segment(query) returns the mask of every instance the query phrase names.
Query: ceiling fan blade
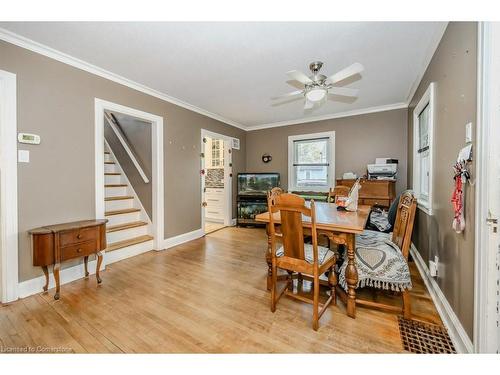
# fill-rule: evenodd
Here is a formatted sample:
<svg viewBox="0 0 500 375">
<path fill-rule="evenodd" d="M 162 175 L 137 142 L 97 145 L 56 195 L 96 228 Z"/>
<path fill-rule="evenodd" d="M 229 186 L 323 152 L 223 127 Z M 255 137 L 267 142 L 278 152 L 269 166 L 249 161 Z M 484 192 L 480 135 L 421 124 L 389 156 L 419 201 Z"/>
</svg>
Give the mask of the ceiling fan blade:
<svg viewBox="0 0 500 375">
<path fill-rule="evenodd" d="M 285 94 L 279 96 L 273 97 L 270 99 L 274 100 L 291 97 L 303 94 L 304 90 L 299 90 L 295 91 Z"/>
<path fill-rule="evenodd" d="M 339 87 L 332 87 L 328 89 L 328 93 L 332 95 L 336 95 L 353 97 L 357 97 L 358 95 L 359 90 L 358 89 Z"/>
<path fill-rule="evenodd" d="M 355 63 L 334 74 L 328 78 L 328 82 L 333 84 L 337 82 L 339 82 L 351 76 L 362 72 L 364 69 L 363 65 L 359 63 Z"/>
<path fill-rule="evenodd" d="M 304 84 L 310 84 L 314 82 L 308 77 L 308 76 L 301 72 L 296 70 L 292 70 L 286 73 L 291 79 L 292 79 L 300 82 Z"/>
</svg>

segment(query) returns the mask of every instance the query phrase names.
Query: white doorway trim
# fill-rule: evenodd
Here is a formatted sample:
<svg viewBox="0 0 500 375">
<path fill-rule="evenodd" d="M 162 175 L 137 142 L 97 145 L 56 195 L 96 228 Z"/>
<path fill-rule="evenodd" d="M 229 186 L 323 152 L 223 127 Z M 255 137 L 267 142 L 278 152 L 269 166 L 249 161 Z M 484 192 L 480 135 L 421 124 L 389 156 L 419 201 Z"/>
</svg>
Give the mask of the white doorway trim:
<svg viewBox="0 0 500 375">
<path fill-rule="evenodd" d="M 474 313 L 474 350 L 478 353 L 496 353 L 499 349 L 499 329 L 496 323 L 498 316 L 496 309 L 496 277 L 495 266 L 498 249 L 493 246 L 492 237 L 500 235 L 493 232 L 493 226 L 488 223 L 491 207 L 499 202 L 491 199 L 491 190 L 494 186 L 498 186 L 500 173 L 498 166 L 498 160 L 493 159 L 498 140 L 498 132 L 496 128 L 500 119 L 500 91 L 498 87 L 500 76 L 500 23 L 490 22 L 478 22 L 478 63 L 477 92 L 478 96 L 477 109 L 476 166 L 475 258 Z"/>
<path fill-rule="evenodd" d="M 232 214 L 233 210 L 232 203 L 232 143 L 233 137 L 228 136 L 210 131 L 205 129 L 201 129 L 201 137 L 200 141 L 201 147 L 201 152 L 205 153 L 203 138 L 208 137 L 218 139 L 222 139 L 224 142 L 224 200 L 225 204 L 224 221 L 224 226 L 233 226 Z M 203 176 L 200 174 L 201 202 L 205 202 L 205 185 Z M 202 230 L 205 234 L 205 207 L 201 204 L 201 218 Z M 200 157 L 200 170 L 206 169 L 204 164 L 206 159 Z"/>
<path fill-rule="evenodd" d="M 16 74 L 0 70 L 0 244 L 1 280 L 0 301 L 7 303 L 18 299 L 18 208 L 17 185 L 17 131 Z"/>
<path fill-rule="evenodd" d="M 98 219 L 104 218 L 105 206 L 104 195 L 104 111 L 106 110 L 119 112 L 123 114 L 143 119 L 152 123 L 152 218 L 154 242 L 154 249 L 158 250 L 162 250 L 165 244 L 164 231 L 164 165 L 163 118 L 159 116 L 114 103 L 96 98 L 95 101 L 95 207 L 95 217 Z"/>
</svg>

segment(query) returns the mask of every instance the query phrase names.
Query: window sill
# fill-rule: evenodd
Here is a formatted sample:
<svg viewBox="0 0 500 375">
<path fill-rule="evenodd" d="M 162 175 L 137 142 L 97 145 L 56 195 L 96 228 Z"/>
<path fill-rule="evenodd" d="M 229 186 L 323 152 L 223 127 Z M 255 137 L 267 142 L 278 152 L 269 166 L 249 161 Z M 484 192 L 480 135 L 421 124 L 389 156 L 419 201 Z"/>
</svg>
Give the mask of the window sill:
<svg viewBox="0 0 500 375">
<path fill-rule="evenodd" d="M 432 216 L 433 212 L 432 213 L 432 208 L 430 208 L 427 202 L 424 202 L 417 200 L 417 207 L 421 210 L 426 214 L 429 216 Z"/>
</svg>

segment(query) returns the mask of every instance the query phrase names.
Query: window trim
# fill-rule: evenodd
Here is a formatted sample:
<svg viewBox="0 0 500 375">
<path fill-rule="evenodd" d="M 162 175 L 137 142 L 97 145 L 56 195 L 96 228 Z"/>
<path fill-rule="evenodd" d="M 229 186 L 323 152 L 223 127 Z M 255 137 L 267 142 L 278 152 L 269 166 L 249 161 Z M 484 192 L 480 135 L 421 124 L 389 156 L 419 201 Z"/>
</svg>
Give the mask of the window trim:
<svg viewBox="0 0 500 375">
<path fill-rule="evenodd" d="M 288 191 L 300 191 L 323 192 L 328 192 L 330 188 L 335 185 L 335 131 L 313 133 L 289 136 L 288 139 Z M 293 145 L 294 141 L 313 139 L 317 138 L 329 138 L 329 153 L 328 180 L 328 186 L 324 187 L 300 187 L 294 186 L 294 171 L 293 167 L 294 161 L 294 149 Z"/>
<path fill-rule="evenodd" d="M 434 165 L 433 161 L 435 152 L 434 135 L 435 113 L 435 82 L 431 82 L 413 111 L 413 163 L 412 180 L 413 190 L 417 197 L 417 207 L 429 215 L 432 215 L 433 211 L 433 187 Z M 418 154 L 419 140 L 419 116 L 421 112 L 429 105 L 429 118 L 428 131 L 430 152 L 429 153 L 429 187 L 428 198 L 426 201 L 420 197 L 420 166 Z"/>
</svg>

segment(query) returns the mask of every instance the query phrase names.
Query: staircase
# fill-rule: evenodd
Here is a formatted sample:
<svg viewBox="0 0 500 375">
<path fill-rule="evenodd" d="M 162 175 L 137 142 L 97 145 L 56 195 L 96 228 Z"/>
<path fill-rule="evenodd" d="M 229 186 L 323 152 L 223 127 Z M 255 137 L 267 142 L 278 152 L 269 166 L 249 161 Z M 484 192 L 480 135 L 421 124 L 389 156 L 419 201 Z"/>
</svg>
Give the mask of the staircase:
<svg viewBox="0 0 500 375">
<path fill-rule="evenodd" d="M 106 265 L 153 249 L 152 225 L 150 220 L 122 169 L 106 143 L 105 145 L 104 165 L 105 183 L 105 217 L 108 221 L 106 229 L 107 246 L 105 254 Z"/>
</svg>

